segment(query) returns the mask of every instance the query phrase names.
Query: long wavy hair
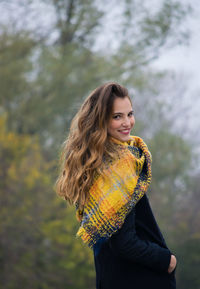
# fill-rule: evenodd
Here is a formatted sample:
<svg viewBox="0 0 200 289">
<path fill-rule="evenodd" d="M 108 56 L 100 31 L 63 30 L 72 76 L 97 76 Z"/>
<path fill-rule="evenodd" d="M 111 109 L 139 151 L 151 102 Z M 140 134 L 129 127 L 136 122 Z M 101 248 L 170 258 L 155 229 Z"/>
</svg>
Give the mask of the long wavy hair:
<svg viewBox="0 0 200 289">
<path fill-rule="evenodd" d="M 113 158 L 115 154 L 115 149 L 113 145 L 109 140 L 109 136 L 107 130 L 107 125 L 112 113 L 113 105 L 114 100 L 118 97 L 123 98 L 128 97 L 131 102 L 127 89 L 115 82 L 110 82 L 102 85 L 94 90 L 86 99 L 78 112 L 72 121 L 69 134 L 62 147 L 60 161 L 60 174 L 56 182 L 56 190 L 58 194 L 66 199 L 71 204 L 78 204 L 79 209 L 84 207 L 85 201 L 87 200 L 89 188 L 91 187 L 94 177 L 96 173 L 101 173 L 103 168 L 103 157 L 109 157 Z"/>
</svg>

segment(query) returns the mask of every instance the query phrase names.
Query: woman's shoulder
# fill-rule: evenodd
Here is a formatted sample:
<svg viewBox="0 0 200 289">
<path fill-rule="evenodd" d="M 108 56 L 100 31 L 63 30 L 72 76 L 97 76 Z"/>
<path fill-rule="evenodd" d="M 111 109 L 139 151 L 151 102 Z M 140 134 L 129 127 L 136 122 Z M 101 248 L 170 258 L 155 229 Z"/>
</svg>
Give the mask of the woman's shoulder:
<svg viewBox="0 0 200 289">
<path fill-rule="evenodd" d="M 150 153 L 148 149 L 148 147 L 146 143 L 141 137 L 137 136 L 131 136 L 132 142 L 133 140 L 133 145 L 137 147 L 138 148 L 139 148 L 143 151 L 145 151 L 149 153 Z"/>
<path fill-rule="evenodd" d="M 143 139 L 141 137 L 133 135 L 131 135 L 131 140 L 133 140 L 136 144 L 139 143 L 145 143 Z"/>
</svg>

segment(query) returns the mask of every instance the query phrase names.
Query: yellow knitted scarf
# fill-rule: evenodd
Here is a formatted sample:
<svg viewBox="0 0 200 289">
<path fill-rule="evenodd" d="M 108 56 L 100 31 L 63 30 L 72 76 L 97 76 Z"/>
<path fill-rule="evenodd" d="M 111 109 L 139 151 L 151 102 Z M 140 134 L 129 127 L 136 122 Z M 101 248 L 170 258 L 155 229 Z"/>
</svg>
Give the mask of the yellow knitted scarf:
<svg viewBox="0 0 200 289">
<path fill-rule="evenodd" d="M 147 146 L 141 138 L 136 136 L 131 136 L 131 140 L 127 142 L 121 142 L 112 138 L 113 142 L 118 146 L 119 157 L 114 160 L 105 160 L 106 167 L 103 172 L 103 175 L 97 175 L 94 180 L 89 192 L 89 197 L 82 212 L 77 209 L 77 220 L 81 218 L 80 227 L 77 233 L 77 237 L 81 237 L 84 243 L 91 247 L 100 240 L 104 240 L 109 238 L 113 234 L 122 226 L 127 215 L 136 204 L 144 195 L 151 181 L 151 155 L 147 147 Z"/>
</svg>

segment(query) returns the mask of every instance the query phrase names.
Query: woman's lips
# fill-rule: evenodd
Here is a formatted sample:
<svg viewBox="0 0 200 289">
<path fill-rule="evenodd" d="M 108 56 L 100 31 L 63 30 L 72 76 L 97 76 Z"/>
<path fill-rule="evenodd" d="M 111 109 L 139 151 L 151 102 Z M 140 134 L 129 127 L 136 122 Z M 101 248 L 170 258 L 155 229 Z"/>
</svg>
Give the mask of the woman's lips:
<svg viewBox="0 0 200 289">
<path fill-rule="evenodd" d="M 128 135 L 130 133 L 130 129 L 125 129 L 127 130 L 119 130 L 119 132 L 125 135 Z"/>
</svg>

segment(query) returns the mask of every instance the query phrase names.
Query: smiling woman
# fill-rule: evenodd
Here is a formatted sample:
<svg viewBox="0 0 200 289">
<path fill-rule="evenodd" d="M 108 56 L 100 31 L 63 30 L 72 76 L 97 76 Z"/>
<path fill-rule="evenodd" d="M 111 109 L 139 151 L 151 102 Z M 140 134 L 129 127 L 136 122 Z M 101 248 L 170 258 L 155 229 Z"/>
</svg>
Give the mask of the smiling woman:
<svg viewBox="0 0 200 289">
<path fill-rule="evenodd" d="M 124 98 L 117 97 L 114 101 L 113 104 L 113 109 L 110 120 L 109 119 L 108 126 L 108 134 L 113 137 L 121 141 L 126 141 L 130 140 L 130 133 L 135 123 L 135 121 L 133 113 L 131 101 L 129 97 L 128 96 Z"/>
<path fill-rule="evenodd" d="M 76 215 L 80 225 L 77 234 L 89 247 L 93 248 L 96 273 L 96 289 L 144 289 L 148 288 L 159 289 L 176 289 L 175 275 L 176 259 L 167 246 L 154 217 L 146 194 L 151 180 L 151 155 L 146 144 L 140 137 L 130 135 L 135 122 L 131 100 L 126 88 L 116 83 L 106 83 L 93 91 L 85 101 L 72 122 L 69 136 L 64 144 L 61 160 L 62 162 L 60 175 L 56 183 L 57 193 L 65 198 L 70 204 L 74 204 L 77 210 Z"/>
</svg>

